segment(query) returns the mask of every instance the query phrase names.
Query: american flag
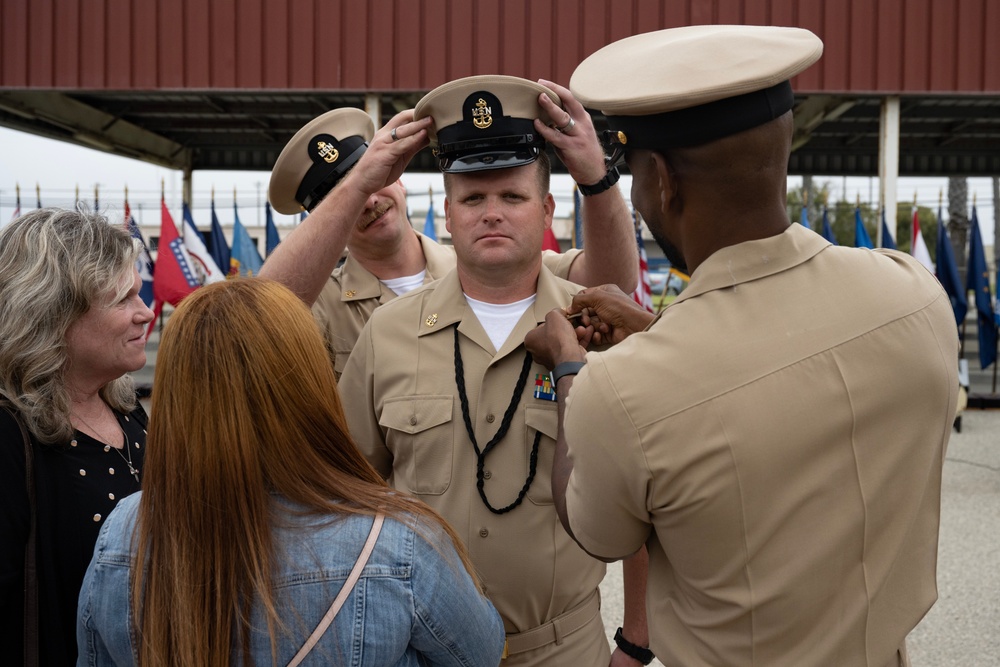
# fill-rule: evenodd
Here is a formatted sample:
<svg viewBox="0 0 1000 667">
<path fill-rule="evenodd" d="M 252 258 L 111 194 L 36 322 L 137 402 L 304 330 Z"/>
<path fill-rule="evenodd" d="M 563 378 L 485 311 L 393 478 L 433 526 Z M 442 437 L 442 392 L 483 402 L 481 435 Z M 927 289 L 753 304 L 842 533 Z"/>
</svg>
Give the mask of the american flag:
<svg viewBox="0 0 1000 667">
<path fill-rule="evenodd" d="M 655 312 L 653 306 L 652 295 L 648 265 L 648 258 L 645 250 L 641 232 L 641 225 L 637 212 L 633 210 L 633 218 L 639 257 L 640 281 L 633 294 L 633 299 L 641 306 L 651 313 Z"/>
</svg>

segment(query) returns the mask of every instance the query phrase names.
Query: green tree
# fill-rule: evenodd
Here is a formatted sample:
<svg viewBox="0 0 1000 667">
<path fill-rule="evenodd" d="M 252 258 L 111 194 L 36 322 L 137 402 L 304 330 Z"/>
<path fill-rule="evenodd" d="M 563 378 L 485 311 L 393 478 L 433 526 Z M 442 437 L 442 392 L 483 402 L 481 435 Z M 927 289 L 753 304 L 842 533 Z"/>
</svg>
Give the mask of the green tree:
<svg viewBox="0 0 1000 667">
<path fill-rule="evenodd" d="M 800 222 L 803 204 L 805 200 L 809 225 L 812 230 L 820 232 L 822 221 L 822 211 L 831 198 L 830 190 L 832 185 L 828 182 L 819 183 L 813 182 L 807 193 L 801 186 L 788 191 L 786 198 L 788 214 L 791 221 Z"/>
<path fill-rule="evenodd" d="M 860 207 L 863 223 L 873 243 L 877 244 L 881 215 L 877 204 L 840 201 L 833 202 L 831 193 L 832 187 L 831 182 L 813 183 L 806 194 L 801 186 L 789 190 L 787 196 L 787 210 L 791 221 L 799 222 L 804 198 L 806 200 L 809 226 L 812 230 L 821 233 L 823 211 L 826 207 L 832 232 L 840 245 L 855 246 L 855 207 Z M 902 202 L 897 205 L 896 226 L 896 245 L 901 250 L 909 253 L 911 245 L 912 204 Z M 931 208 L 918 206 L 918 218 L 924 239 L 932 258 L 936 260 L 936 243 L 937 225 L 936 214 Z"/>
</svg>

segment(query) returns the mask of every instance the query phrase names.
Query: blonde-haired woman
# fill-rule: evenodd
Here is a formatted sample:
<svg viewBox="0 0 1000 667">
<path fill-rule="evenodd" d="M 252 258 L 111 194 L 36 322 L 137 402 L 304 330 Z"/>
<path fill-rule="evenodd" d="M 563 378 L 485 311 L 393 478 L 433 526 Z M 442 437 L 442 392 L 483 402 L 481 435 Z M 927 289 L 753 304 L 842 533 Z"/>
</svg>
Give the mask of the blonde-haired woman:
<svg viewBox="0 0 1000 667">
<path fill-rule="evenodd" d="M 80 596 L 78 638 L 82 658 L 92 665 L 168 665 L 289 664 L 313 634 L 316 640 L 303 665 L 498 665 L 504 641 L 502 621 L 481 592 L 459 539 L 440 517 L 423 504 L 390 490 L 357 450 L 348 433 L 329 357 L 312 314 L 291 292 L 277 283 L 251 278 L 214 284 L 197 290 L 172 314 L 159 349 L 143 492 L 121 503 L 102 532 Z M 349 594 L 327 629 L 320 622 L 342 589 Z M 372 533 L 378 534 L 369 558 L 364 562 L 363 547 Z M 356 563 L 364 563 L 356 583 L 349 580 Z M 387 517 L 377 533 L 375 516 Z"/>
<path fill-rule="evenodd" d="M 111 225 L 105 217 L 87 212 L 49 208 L 33 211 L 11 222 L 0 231 L 0 605 L 6 615 L 0 626 L 0 645 L 12 661 L 58 667 L 76 664 L 76 599 L 100 529 L 119 499 L 138 490 L 145 442 L 145 414 L 137 402 L 130 373 L 145 365 L 145 329 L 154 315 L 137 295 L 141 282 L 134 263 L 140 249 L 122 225 Z"/>
</svg>

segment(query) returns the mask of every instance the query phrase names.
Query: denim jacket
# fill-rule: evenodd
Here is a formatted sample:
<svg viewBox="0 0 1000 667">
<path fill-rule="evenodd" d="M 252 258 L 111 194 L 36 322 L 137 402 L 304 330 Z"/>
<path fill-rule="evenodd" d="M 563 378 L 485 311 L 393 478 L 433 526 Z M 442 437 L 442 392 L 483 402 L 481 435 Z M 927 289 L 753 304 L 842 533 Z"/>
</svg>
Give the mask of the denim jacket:
<svg viewBox="0 0 1000 667">
<path fill-rule="evenodd" d="M 432 544 L 400 522 L 387 518 L 372 554 L 358 582 L 334 621 L 302 665 L 401 666 L 432 665 L 497 667 L 505 640 L 502 621 L 490 602 L 478 591 L 441 528 L 420 528 L 432 540 Z M 371 528 L 373 517 L 349 515 L 336 519 L 294 516 L 287 502 L 276 498 L 279 519 L 274 528 L 274 541 L 278 549 L 274 579 L 277 610 L 286 629 L 277 631 L 277 664 L 286 665 L 318 624 L 347 578 Z M 132 553 L 130 544 L 141 492 L 122 500 L 102 528 L 80 594 L 77 631 L 80 666 L 135 665 L 136 648 L 130 625 L 134 615 L 129 597 Z M 251 647 L 255 664 L 271 664 L 271 645 L 264 614 L 255 604 Z M 243 664 L 235 643 L 233 664 Z"/>
</svg>

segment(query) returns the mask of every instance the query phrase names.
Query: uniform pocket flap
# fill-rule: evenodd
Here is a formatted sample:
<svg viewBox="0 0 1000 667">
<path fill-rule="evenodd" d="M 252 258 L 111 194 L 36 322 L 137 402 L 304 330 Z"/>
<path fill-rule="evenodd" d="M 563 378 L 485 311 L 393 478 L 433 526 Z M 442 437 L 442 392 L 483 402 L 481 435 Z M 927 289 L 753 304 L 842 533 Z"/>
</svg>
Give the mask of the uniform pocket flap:
<svg viewBox="0 0 1000 667">
<path fill-rule="evenodd" d="M 525 422 L 527 426 L 555 440 L 558 432 L 558 412 L 556 407 L 548 408 L 530 407 L 526 407 L 525 416 Z"/>
<path fill-rule="evenodd" d="M 378 423 L 383 427 L 410 434 L 414 434 L 451 421 L 453 413 L 454 396 L 449 395 L 434 395 L 430 396 L 410 396 L 390 399 L 385 402 Z"/>
</svg>

